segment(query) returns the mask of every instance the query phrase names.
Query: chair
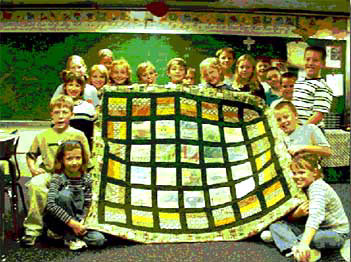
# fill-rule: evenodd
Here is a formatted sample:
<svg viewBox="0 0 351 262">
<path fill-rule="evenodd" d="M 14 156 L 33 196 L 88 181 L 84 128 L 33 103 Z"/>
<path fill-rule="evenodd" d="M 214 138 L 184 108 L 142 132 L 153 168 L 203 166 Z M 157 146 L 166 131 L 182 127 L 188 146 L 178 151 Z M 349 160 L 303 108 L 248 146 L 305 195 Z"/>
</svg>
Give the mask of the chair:
<svg viewBox="0 0 351 262">
<path fill-rule="evenodd" d="M 4 139 L 0 139 L 0 160 L 7 161 L 9 173 L 1 172 L 0 175 L 0 215 L 1 219 L 0 226 L 1 241 L 4 242 L 4 229 L 5 197 L 5 193 L 8 194 L 11 206 L 12 213 L 12 217 L 14 232 L 14 237 L 17 241 L 19 239 L 20 231 L 18 221 L 18 191 L 20 194 L 22 204 L 25 214 L 27 214 L 27 210 L 25 202 L 23 190 L 19 182 L 20 176 L 20 171 L 18 163 L 16 154 L 19 140 L 19 136 L 14 135 L 10 135 Z M 1 243 L 2 247 L 4 246 L 3 243 Z"/>
</svg>

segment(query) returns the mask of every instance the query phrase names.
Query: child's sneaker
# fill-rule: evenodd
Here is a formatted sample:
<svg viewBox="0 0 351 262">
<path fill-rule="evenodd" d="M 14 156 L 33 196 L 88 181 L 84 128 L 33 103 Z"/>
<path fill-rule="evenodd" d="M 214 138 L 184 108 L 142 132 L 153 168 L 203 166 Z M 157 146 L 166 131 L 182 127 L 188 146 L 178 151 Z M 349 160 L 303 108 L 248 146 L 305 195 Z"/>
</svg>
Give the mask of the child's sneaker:
<svg viewBox="0 0 351 262">
<path fill-rule="evenodd" d="M 344 243 L 340 250 L 340 253 L 344 260 L 348 262 L 350 262 L 350 239 L 346 239 Z"/>
<path fill-rule="evenodd" d="M 30 247 L 34 246 L 38 238 L 38 236 L 26 235 L 22 236 L 22 237 L 20 241 L 21 245 L 25 247 Z"/>
<path fill-rule="evenodd" d="M 49 229 L 47 231 L 47 237 L 54 240 L 59 240 L 63 239 L 63 236 L 56 233 Z"/>
<path fill-rule="evenodd" d="M 310 252 L 310 257 L 309 262 L 314 262 L 320 260 L 321 256 L 321 252 L 320 251 L 315 249 L 311 249 Z"/>
<path fill-rule="evenodd" d="M 70 250 L 77 251 L 87 247 L 87 244 L 83 241 L 79 239 L 74 239 L 76 240 L 72 240 L 68 241 L 66 240 L 65 239 L 64 244 L 68 246 Z"/>
<path fill-rule="evenodd" d="M 266 243 L 271 243 L 273 242 L 273 238 L 271 232 L 268 230 L 263 231 L 260 235 L 261 239 Z"/>
</svg>

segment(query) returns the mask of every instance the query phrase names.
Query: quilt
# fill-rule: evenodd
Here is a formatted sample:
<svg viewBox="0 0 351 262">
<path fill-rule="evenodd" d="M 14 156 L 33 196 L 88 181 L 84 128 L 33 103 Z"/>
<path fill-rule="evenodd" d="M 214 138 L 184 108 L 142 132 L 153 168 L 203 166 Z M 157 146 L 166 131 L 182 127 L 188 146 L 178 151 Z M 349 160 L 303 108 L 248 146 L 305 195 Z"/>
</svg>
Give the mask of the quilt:
<svg viewBox="0 0 351 262">
<path fill-rule="evenodd" d="M 243 239 L 256 234 L 289 212 L 305 199 L 304 194 L 297 188 L 292 180 L 289 168 L 290 158 L 283 141 L 284 134 L 277 128 L 272 112 L 264 105 L 264 101 L 247 93 L 207 88 L 186 87 L 178 85 L 170 89 L 158 86 L 109 87 L 105 89 L 100 118 L 95 130 L 93 157 L 96 164 L 94 169 L 93 202 L 85 222 L 88 228 L 99 230 L 122 238 L 145 243 L 216 241 L 233 241 Z"/>
</svg>

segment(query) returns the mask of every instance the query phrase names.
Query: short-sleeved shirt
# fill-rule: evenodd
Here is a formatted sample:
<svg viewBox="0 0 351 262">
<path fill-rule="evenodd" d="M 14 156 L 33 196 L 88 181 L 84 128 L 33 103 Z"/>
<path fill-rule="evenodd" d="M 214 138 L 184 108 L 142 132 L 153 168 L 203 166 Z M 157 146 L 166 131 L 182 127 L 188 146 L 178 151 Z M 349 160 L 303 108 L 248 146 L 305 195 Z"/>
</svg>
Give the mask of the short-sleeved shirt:
<svg viewBox="0 0 351 262">
<path fill-rule="evenodd" d="M 95 107 L 91 104 L 83 100 L 80 100 L 75 102 L 73 110 L 74 116 L 73 115 L 72 119 L 82 119 L 92 121 L 94 120 L 96 112 Z"/>
<path fill-rule="evenodd" d="M 30 157 L 34 156 L 36 158 L 41 155 L 42 159 L 42 163 L 40 166 L 48 172 L 51 173 L 54 169 L 54 164 L 55 156 L 57 152 L 59 145 L 66 141 L 71 140 L 77 140 L 81 142 L 87 155 L 87 159 L 90 159 L 90 151 L 88 141 L 86 137 L 83 132 L 74 128 L 69 126 L 66 130 L 60 133 L 56 132 L 53 128 L 49 128 L 40 133 L 36 135 L 31 145 L 27 154 Z"/>
<path fill-rule="evenodd" d="M 295 82 L 292 102 L 295 106 L 298 114 L 299 124 L 303 125 L 307 122 L 310 117 L 316 112 L 320 112 L 325 114 L 329 113 L 333 97 L 333 94 L 331 89 L 327 84 L 324 79 L 319 78 L 317 79 L 302 79 Z M 324 127 L 324 121 L 322 120 L 316 125 L 322 128 Z"/>
<path fill-rule="evenodd" d="M 292 146 L 304 146 L 308 145 L 327 146 L 331 147 L 330 146 L 326 138 L 322 132 L 320 128 L 313 124 L 309 124 L 307 125 L 299 126 L 288 136 L 288 140 L 287 142 L 288 148 Z"/>
<path fill-rule="evenodd" d="M 95 108 L 98 104 L 99 106 L 99 100 L 96 88 L 93 86 L 89 84 L 86 84 L 84 90 L 83 99 L 88 102 L 93 104 Z M 61 94 L 64 94 L 63 88 L 63 84 L 62 84 L 58 86 L 53 96 L 54 97 L 55 97 Z"/>
</svg>

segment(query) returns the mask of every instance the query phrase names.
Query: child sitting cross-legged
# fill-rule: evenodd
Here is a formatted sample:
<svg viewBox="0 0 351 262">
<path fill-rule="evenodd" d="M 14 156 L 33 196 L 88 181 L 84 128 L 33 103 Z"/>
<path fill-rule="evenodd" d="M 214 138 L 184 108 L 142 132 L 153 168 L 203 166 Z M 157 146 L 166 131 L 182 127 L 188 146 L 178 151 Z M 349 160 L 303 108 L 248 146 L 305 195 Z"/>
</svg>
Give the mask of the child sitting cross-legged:
<svg viewBox="0 0 351 262">
<path fill-rule="evenodd" d="M 323 180 L 323 175 L 319 167 L 319 159 L 317 155 L 305 153 L 299 155 L 292 160 L 290 167 L 293 173 L 293 179 L 296 183 L 298 187 L 305 191 L 309 200 L 307 204 L 303 204 L 294 211 L 296 217 L 302 216 L 307 214 L 307 220 L 305 225 L 294 222 L 286 221 L 279 221 L 270 225 L 269 229 L 275 244 L 282 254 L 288 256 L 293 255 L 297 261 L 318 261 L 321 256 L 319 249 L 327 249 L 346 248 L 345 241 L 349 236 L 349 222 L 340 199 L 334 189 Z M 345 253 L 341 250 L 341 254 Z"/>
<path fill-rule="evenodd" d="M 92 181 L 90 175 L 86 173 L 88 161 L 83 146 L 79 141 L 69 140 L 59 146 L 55 159 L 55 169 L 51 180 L 48 194 L 48 198 L 44 221 L 48 227 L 55 235 L 64 236 L 65 244 L 69 246 L 70 250 L 78 250 L 88 246 L 102 246 L 106 240 L 103 234 L 97 231 L 87 229 L 83 222 L 91 203 L 92 191 Z"/>
</svg>

